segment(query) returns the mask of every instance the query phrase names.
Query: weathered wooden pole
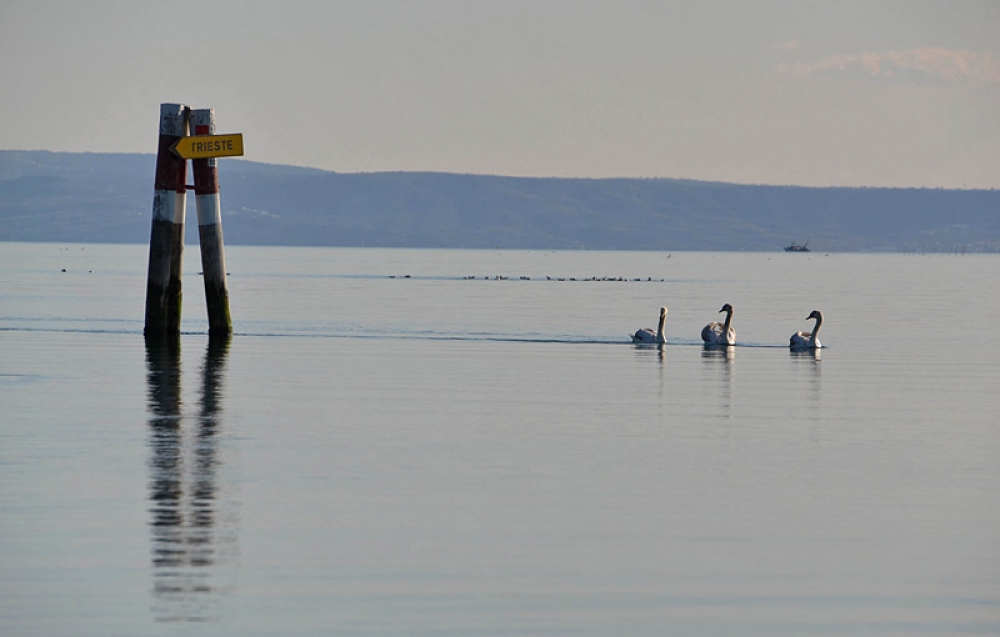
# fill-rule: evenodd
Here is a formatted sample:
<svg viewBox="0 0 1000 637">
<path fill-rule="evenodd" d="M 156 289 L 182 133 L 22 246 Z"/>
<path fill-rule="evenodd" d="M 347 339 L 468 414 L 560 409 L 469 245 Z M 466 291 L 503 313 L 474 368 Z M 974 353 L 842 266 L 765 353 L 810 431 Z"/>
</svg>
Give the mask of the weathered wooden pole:
<svg viewBox="0 0 1000 637">
<path fill-rule="evenodd" d="M 217 158 L 192 159 L 202 265 L 210 335 L 219 336 L 232 334 L 232 329 L 226 273 L 217 163 Z M 215 118 L 214 109 L 195 109 L 190 111 L 190 124 L 194 136 L 215 135 Z"/>
<path fill-rule="evenodd" d="M 182 289 L 181 280 L 184 236 L 186 161 L 171 152 L 171 146 L 188 133 L 188 109 L 185 105 L 161 103 L 159 140 L 156 164 L 147 285 L 144 335 L 156 337 L 180 333 Z"/>
</svg>

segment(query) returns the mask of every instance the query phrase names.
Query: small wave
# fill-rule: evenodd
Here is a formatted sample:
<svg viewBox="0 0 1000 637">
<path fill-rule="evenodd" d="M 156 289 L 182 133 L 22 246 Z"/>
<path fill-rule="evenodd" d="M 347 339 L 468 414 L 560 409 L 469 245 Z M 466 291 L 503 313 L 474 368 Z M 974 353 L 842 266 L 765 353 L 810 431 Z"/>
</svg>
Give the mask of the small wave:
<svg viewBox="0 0 1000 637">
<path fill-rule="evenodd" d="M 582 335 L 575 336 L 523 335 L 495 334 L 482 332 L 470 333 L 424 332 L 397 332 L 389 330 L 375 333 L 304 330 L 280 331 L 238 330 L 233 332 L 233 337 L 246 338 L 348 339 L 383 340 L 418 340 L 555 344 L 655 346 L 659 344 L 634 343 L 627 336 L 618 338 Z M 0 326 L 0 332 L 133 335 L 143 336 L 142 327 L 128 329 L 117 327 L 68 327 Z M 742 349 L 788 349 L 788 343 L 739 342 L 731 347 Z M 697 339 L 668 337 L 664 347 L 704 347 L 704 343 Z M 181 330 L 180 336 L 192 336 L 207 335 L 207 331 Z"/>
<path fill-rule="evenodd" d="M 10 374 L 0 373 L 0 385 L 6 385 L 36 382 L 46 379 L 45 376 L 34 374 Z"/>
<path fill-rule="evenodd" d="M 575 344 L 612 345 L 631 344 L 626 341 L 582 336 L 576 337 L 522 336 L 483 334 L 414 333 L 399 333 L 387 332 L 378 334 L 297 332 L 256 332 L 236 331 L 233 336 L 253 338 L 301 338 L 388 340 L 485 342 Z"/>
</svg>

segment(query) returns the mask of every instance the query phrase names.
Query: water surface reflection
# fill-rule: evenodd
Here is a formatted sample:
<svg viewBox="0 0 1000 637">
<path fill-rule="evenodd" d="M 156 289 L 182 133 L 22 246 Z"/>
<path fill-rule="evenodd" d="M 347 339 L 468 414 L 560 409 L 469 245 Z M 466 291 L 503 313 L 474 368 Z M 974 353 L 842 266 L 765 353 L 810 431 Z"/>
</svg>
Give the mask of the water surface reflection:
<svg viewBox="0 0 1000 637">
<path fill-rule="evenodd" d="M 201 388 L 196 418 L 185 418 L 182 396 L 182 372 L 180 338 L 146 340 L 149 421 L 150 473 L 149 491 L 154 610 L 157 621 L 205 622 L 219 619 L 218 600 L 225 587 L 218 585 L 220 569 L 234 564 L 235 523 L 231 516 L 221 516 L 219 493 L 219 434 L 222 410 L 224 369 L 230 338 L 209 340 L 201 372 Z"/>
<path fill-rule="evenodd" d="M 705 364 L 706 369 L 712 370 L 708 380 L 710 386 L 721 385 L 721 389 L 717 395 L 721 398 L 720 404 L 723 410 L 723 416 L 728 419 L 733 418 L 733 373 L 735 365 L 736 350 L 735 346 L 706 345 L 702 349 L 701 356 Z M 714 370 L 717 368 L 722 371 Z"/>
<path fill-rule="evenodd" d="M 821 399 L 822 395 L 821 388 L 821 349 L 790 349 L 790 359 L 794 364 L 794 370 L 806 370 L 801 372 L 803 377 L 800 381 L 806 389 L 804 395 L 807 400 L 806 404 L 809 408 L 809 419 L 818 420 L 821 414 Z"/>
<path fill-rule="evenodd" d="M 635 343 L 634 345 L 636 353 L 640 357 L 650 357 L 655 356 L 661 365 L 665 362 L 665 344 L 649 343 Z"/>
</svg>

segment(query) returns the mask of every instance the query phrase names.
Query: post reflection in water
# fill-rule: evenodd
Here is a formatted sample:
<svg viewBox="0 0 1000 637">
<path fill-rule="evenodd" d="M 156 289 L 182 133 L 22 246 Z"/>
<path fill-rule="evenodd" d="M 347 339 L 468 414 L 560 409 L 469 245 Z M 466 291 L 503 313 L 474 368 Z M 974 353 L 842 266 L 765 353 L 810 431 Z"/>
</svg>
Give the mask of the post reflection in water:
<svg viewBox="0 0 1000 637">
<path fill-rule="evenodd" d="M 218 601 L 225 588 L 218 584 L 220 570 L 232 565 L 235 543 L 235 523 L 220 510 L 218 472 L 220 465 L 218 449 L 224 370 L 230 339 L 210 338 L 202 368 L 200 397 L 196 419 L 185 417 L 182 396 L 182 370 L 179 337 L 146 340 L 149 416 L 150 474 L 149 489 L 154 611 L 157 621 L 205 622 L 219 619 Z"/>
</svg>

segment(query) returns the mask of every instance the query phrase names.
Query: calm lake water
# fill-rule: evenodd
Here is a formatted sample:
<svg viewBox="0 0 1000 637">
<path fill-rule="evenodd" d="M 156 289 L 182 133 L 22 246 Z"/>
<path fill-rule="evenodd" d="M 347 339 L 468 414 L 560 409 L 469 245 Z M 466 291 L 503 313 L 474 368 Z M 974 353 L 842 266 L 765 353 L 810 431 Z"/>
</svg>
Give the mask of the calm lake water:
<svg viewBox="0 0 1000 637">
<path fill-rule="evenodd" d="M 229 342 L 209 342 L 197 244 L 186 251 L 184 333 L 176 345 L 147 347 L 142 337 L 147 247 L 0 243 L 0 634 L 7 635 L 795 635 L 1000 635 L 1000 361 L 989 324 L 1000 314 L 1000 256 L 388 250 L 228 247 L 234 336 Z M 703 351 L 698 333 L 727 301 L 734 306 L 738 345 L 728 351 Z M 814 308 L 825 312 L 821 354 L 792 354 L 786 342 Z M 654 327 L 661 305 L 668 306 L 665 348 L 635 347 L 627 336 L 639 327 Z"/>
</svg>

